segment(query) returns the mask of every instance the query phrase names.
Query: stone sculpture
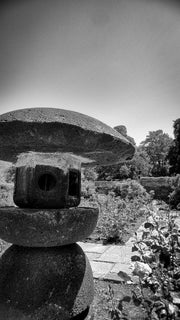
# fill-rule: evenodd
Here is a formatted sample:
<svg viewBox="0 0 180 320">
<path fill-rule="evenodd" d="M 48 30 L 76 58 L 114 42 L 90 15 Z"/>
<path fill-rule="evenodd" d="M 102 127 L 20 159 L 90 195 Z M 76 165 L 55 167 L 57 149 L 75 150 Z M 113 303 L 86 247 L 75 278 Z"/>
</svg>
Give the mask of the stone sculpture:
<svg viewBox="0 0 180 320">
<path fill-rule="evenodd" d="M 78 207 L 80 202 L 81 184 L 81 163 L 96 164 L 104 164 L 117 163 L 120 159 L 133 157 L 134 148 L 127 140 L 114 130 L 93 118 L 74 112 L 60 109 L 40 108 L 13 111 L 0 116 L 0 160 L 16 161 L 16 171 L 14 191 L 14 201 L 16 206 L 0 208 L 0 237 L 13 244 L 0 257 L 0 319 L 7 320 L 56 320 L 85 319 L 93 299 L 93 280 L 92 271 L 88 259 L 80 247 L 76 242 L 85 239 L 95 228 L 98 216 L 98 209 Z"/>
</svg>

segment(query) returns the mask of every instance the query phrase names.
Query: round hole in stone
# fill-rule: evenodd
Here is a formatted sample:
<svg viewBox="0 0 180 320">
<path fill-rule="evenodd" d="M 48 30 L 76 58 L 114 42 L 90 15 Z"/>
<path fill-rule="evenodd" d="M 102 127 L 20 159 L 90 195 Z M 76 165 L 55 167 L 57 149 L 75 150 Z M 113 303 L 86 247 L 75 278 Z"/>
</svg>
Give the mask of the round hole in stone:
<svg viewBox="0 0 180 320">
<path fill-rule="evenodd" d="M 38 182 L 39 188 L 44 191 L 49 191 L 53 189 L 55 187 L 56 183 L 56 179 L 53 175 L 49 173 L 44 173 L 46 174 L 43 174 L 39 177 Z"/>
</svg>

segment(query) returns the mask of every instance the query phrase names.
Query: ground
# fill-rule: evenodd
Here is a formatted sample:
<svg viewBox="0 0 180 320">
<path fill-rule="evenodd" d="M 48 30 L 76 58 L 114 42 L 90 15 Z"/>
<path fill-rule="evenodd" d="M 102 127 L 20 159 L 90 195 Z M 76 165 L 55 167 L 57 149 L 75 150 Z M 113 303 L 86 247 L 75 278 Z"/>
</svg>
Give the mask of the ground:
<svg viewBox="0 0 180 320">
<path fill-rule="evenodd" d="M 138 294 L 137 285 L 118 284 L 107 281 L 96 280 L 94 281 L 95 289 L 95 294 L 93 302 L 91 306 L 89 314 L 87 320 L 108 320 L 113 319 L 109 313 L 112 307 L 112 301 L 110 297 L 109 290 L 110 285 L 114 293 L 114 300 L 117 307 L 119 303 L 119 301 L 122 306 L 122 313 L 121 318 L 113 318 L 115 319 L 142 320 L 146 320 L 146 315 L 142 308 L 138 306 L 135 306 L 132 300 L 132 291 L 134 291 Z M 121 303 L 123 298 L 126 300 Z"/>
</svg>

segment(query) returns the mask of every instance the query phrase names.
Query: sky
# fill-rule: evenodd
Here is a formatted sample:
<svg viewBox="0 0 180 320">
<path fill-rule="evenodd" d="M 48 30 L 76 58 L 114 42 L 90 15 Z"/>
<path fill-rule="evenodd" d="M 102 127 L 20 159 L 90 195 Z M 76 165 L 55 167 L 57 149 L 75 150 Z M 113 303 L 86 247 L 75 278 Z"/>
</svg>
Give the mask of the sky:
<svg viewBox="0 0 180 320">
<path fill-rule="evenodd" d="M 161 129 L 173 137 L 173 121 L 180 117 L 180 6 L 177 1 L 168 0 L 56 0 L 2 0 L 0 6 L 0 114 L 16 109 L 36 107 L 47 107 L 67 109 L 83 113 L 98 119 L 112 127 L 119 125 L 125 125 L 129 136 L 133 137 L 137 144 L 144 140 L 149 131 Z"/>
</svg>

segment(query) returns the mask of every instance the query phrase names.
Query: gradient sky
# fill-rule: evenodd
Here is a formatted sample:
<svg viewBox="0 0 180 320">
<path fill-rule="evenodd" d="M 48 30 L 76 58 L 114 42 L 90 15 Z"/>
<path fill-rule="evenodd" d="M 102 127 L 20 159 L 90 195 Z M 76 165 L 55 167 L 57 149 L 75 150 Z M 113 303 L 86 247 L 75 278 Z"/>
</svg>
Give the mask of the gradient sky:
<svg viewBox="0 0 180 320">
<path fill-rule="evenodd" d="M 173 121 L 180 117 L 180 8 L 178 1 L 152 0 L 3 0 L 0 5 L 0 114 L 15 109 L 34 107 L 53 107 L 67 109 L 87 114 L 100 120 L 113 127 L 117 125 L 125 125 L 129 135 L 133 137 L 138 145 L 150 131 L 161 129 L 172 136 L 173 132 Z"/>
</svg>

